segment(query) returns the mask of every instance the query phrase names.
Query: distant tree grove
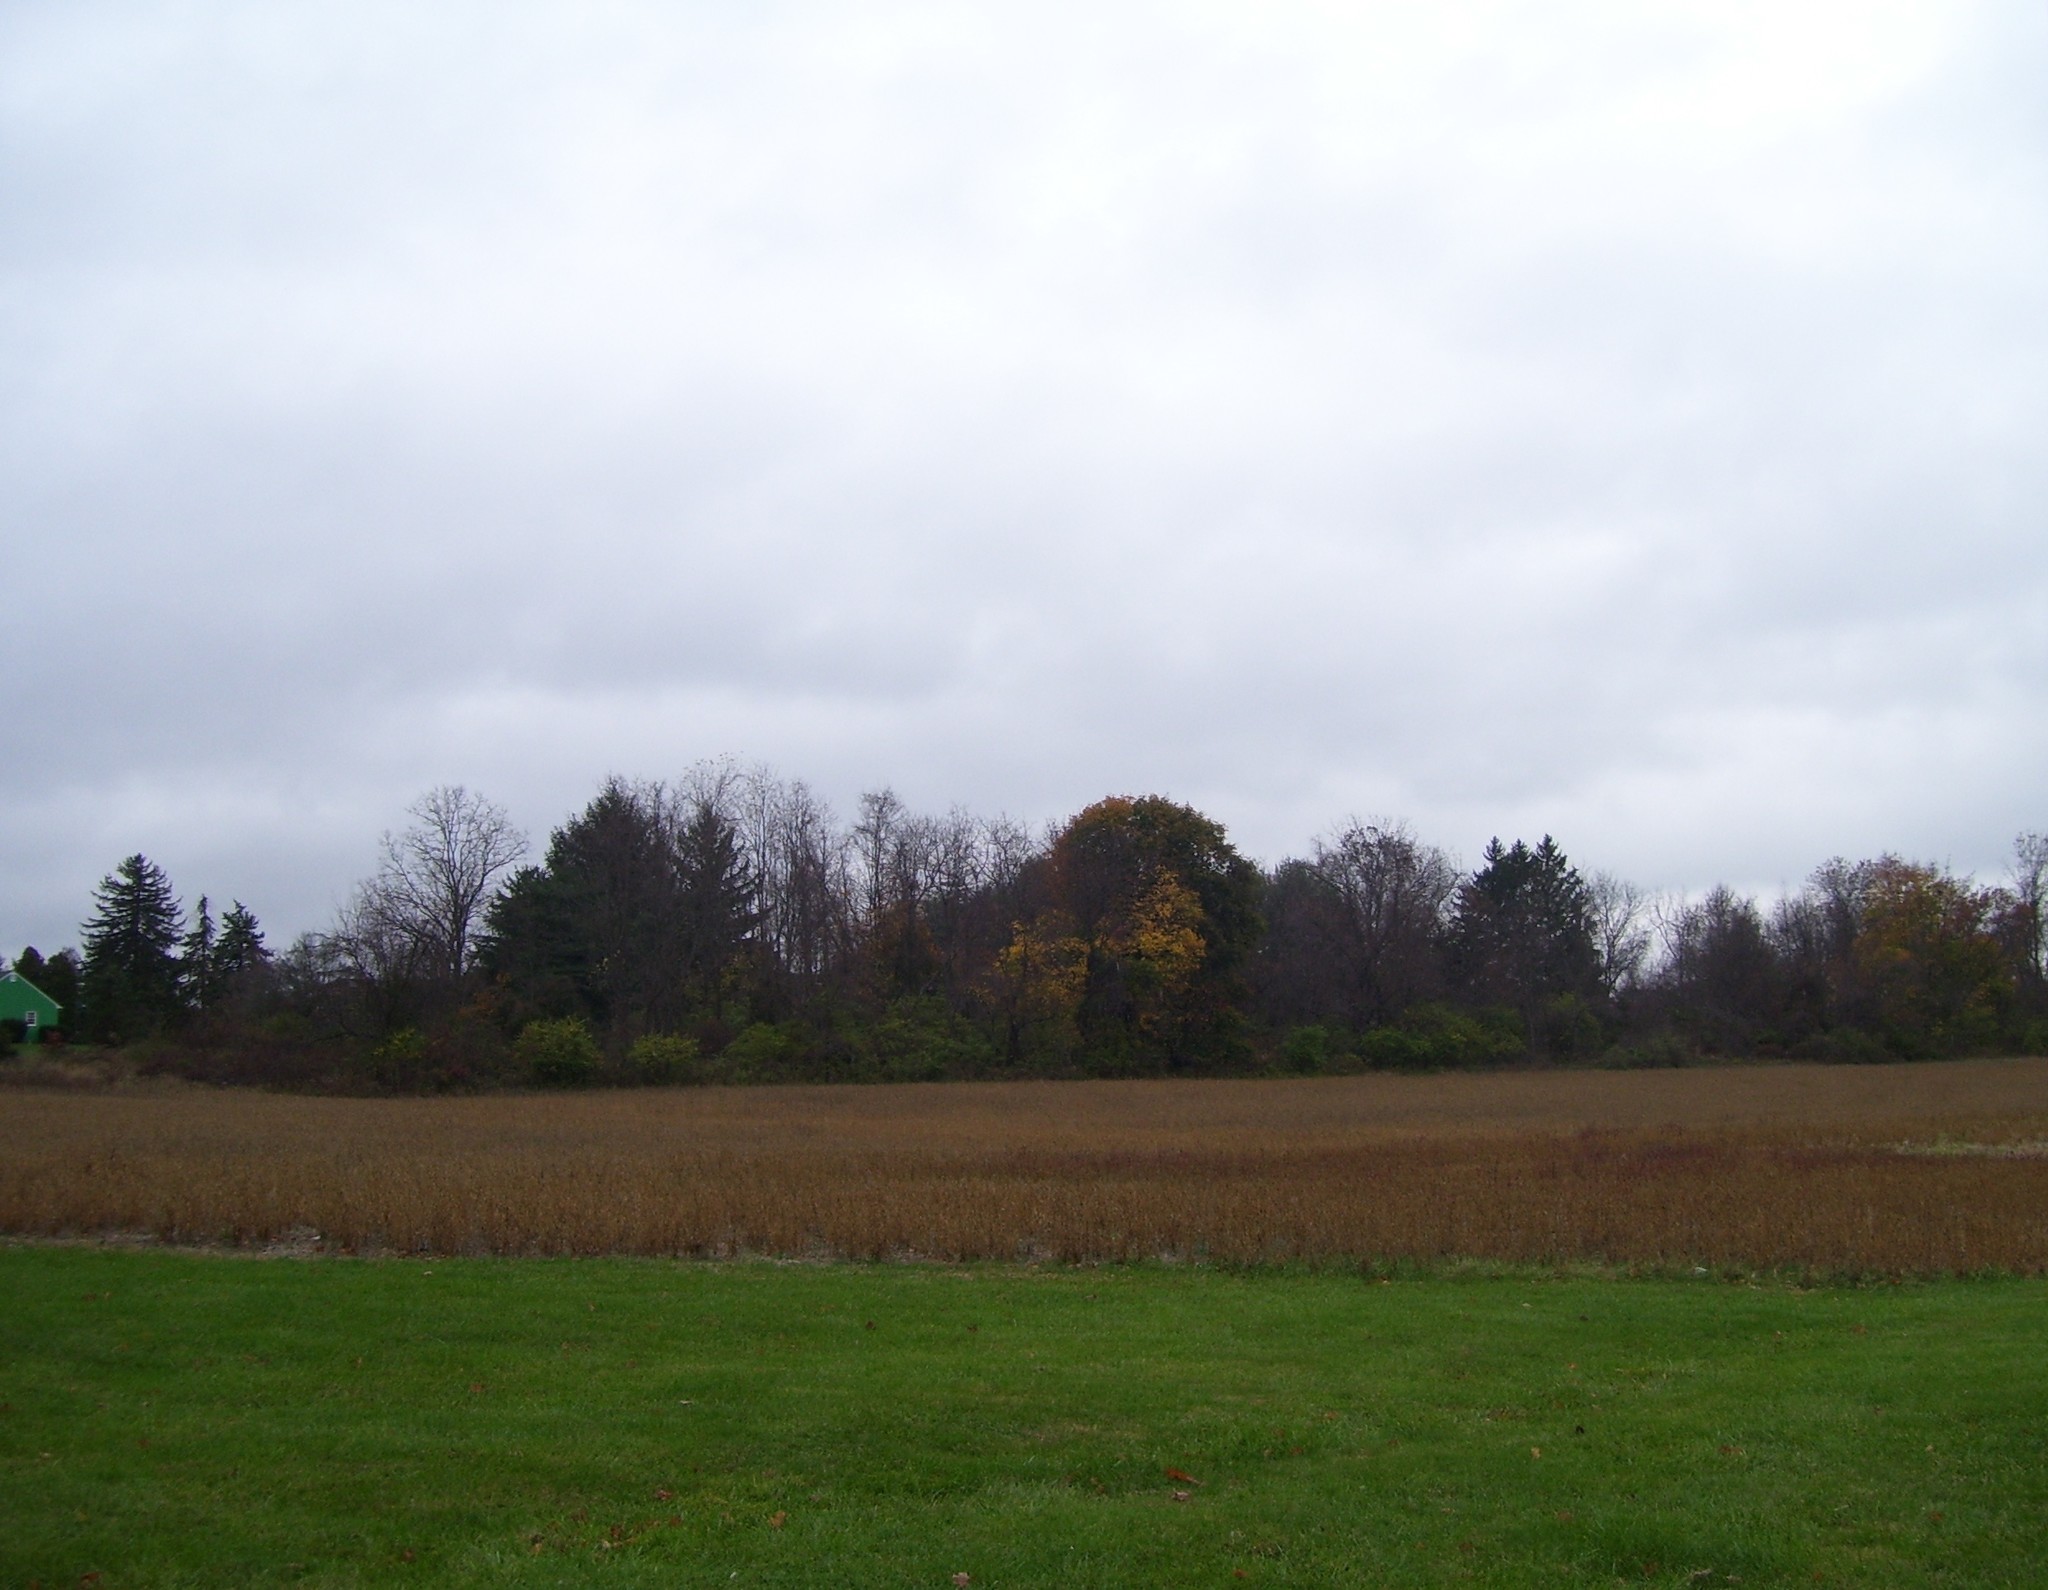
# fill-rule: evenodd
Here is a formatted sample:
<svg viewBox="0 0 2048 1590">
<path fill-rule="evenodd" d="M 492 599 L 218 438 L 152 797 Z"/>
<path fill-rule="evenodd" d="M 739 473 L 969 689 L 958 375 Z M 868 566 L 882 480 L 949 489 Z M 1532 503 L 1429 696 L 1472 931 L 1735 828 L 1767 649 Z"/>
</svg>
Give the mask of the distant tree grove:
<svg viewBox="0 0 2048 1590">
<path fill-rule="evenodd" d="M 1676 1065 L 1719 1056 L 1857 1061 L 2048 1049 L 2048 984 L 2042 916 L 2048 837 L 2021 835 L 2006 880 L 1992 886 L 1895 856 L 1824 862 L 1799 890 L 1769 903 L 1720 887 L 1694 899 L 1655 898 L 1607 874 L 1584 875 L 1553 838 L 1491 842 L 1471 871 L 1397 822 L 1351 822 L 1268 870 L 1241 856 L 1217 821 L 1161 795 L 1108 797 L 1039 834 L 1005 818 L 917 814 L 884 789 L 843 822 L 803 783 L 715 762 L 671 783 L 610 778 L 533 856 L 499 806 L 458 786 L 424 795 L 330 926 L 275 954 L 240 901 L 218 917 L 203 896 L 189 920 L 160 867 L 130 855 L 100 884 L 79 952 L 23 950 L 14 967 L 63 1005 L 76 1038 L 140 1047 L 149 1066 L 215 1080 L 401 1091 L 502 1085 L 1321 1072 L 1541 1064 Z"/>
</svg>

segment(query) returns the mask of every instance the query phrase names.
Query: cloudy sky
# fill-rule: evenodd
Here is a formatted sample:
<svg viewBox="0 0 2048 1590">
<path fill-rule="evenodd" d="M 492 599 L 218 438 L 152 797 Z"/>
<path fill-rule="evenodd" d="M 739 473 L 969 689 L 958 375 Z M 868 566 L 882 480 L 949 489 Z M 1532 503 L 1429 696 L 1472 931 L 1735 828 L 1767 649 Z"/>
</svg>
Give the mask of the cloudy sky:
<svg viewBox="0 0 2048 1590">
<path fill-rule="evenodd" d="M 2025 3 L 1061 4 L 14 3 L 0 10 L 0 498 L 10 745 L 0 761 L 0 945 L 72 943 L 98 877 L 139 848 L 193 896 L 242 897 L 280 939 L 320 924 L 421 790 L 456 781 L 496 797 L 540 840 L 610 772 L 660 777 L 723 753 L 806 778 L 844 810 L 864 787 L 1041 822 L 1110 792 L 1161 791 L 1205 808 L 1261 859 L 1297 852 L 1348 814 L 1399 816 L 1471 859 L 1489 835 L 1556 834 L 1574 859 L 1659 887 L 1791 884 L 1825 856 L 1893 850 L 1995 875 L 2016 830 L 2048 824 L 2048 12 Z"/>
</svg>

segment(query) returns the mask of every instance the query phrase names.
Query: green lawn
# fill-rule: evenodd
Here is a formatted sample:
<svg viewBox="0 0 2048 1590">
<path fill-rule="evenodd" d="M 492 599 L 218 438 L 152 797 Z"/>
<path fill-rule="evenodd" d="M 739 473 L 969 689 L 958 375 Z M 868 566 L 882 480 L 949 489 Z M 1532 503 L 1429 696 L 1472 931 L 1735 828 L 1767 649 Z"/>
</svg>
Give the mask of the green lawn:
<svg viewBox="0 0 2048 1590">
<path fill-rule="evenodd" d="M 1821 1291 L 1700 1281 L 1440 1277 L 1387 1284 L 1336 1274 L 555 1261 L 303 1261 L 20 1247 L 0 1249 L 0 1585 L 271 1584 L 951 1585 L 964 1572 L 973 1585 L 2048 1584 L 2048 1284 L 2001 1280 Z"/>
</svg>

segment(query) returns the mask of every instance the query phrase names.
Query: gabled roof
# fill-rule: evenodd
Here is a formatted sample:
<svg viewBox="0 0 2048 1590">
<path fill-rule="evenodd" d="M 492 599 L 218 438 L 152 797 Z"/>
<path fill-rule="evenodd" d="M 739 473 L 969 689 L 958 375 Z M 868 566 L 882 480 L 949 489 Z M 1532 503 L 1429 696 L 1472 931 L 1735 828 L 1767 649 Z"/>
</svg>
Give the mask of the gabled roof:
<svg viewBox="0 0 2048 1590">
<path fill-rule="evenodd" d="M 61 1004 L 16 971 L 10 970 L 0 975 L 0 982 L 16 983 L 29 990 L 54 1008 L 62 1009 Z"/>
</svg>

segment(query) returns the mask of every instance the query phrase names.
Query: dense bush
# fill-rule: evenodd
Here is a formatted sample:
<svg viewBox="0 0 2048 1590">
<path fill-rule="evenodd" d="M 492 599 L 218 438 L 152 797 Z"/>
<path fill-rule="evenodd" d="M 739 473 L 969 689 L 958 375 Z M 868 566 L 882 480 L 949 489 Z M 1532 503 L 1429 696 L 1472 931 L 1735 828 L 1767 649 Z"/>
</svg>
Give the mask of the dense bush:
<svg viewBox="0 0 2048 1590">
<path fill-rule="evenodd" d="M 862 1036 L 857 1051 L 860 1073 L 874 1080 L 914 1081 L 983 1074 L 999 1065 L 1000 1054 L 979 1029 L 940 999 L 925 997 L 897 999 Z"/>
<path fill-rule="evenodd" d="M 634 1080 L 648 1084 L 659 1084 L 694 1080 L 699 1057 L 699 1044 L 695 1038 L 665 1033 L 655 1033 L 642 1036 L 633 1041 L 627 1052 L 627 1068 Z"/>
<path fill-rule="evenodd" d="M 1301 1074 L 1315 1074 L 1325 1071 L 1342 1051 L 1338 1038 L 1328 1027 L 1318 1024 L 1294 1027 L 1285 1035 L 1280 1048 L 1280 1058 L 1285 1069 Z"/>
<path fill-rule="evenodd" d="M 536 1082 L 549 1087 L 585 1086 L 597 1078 L 601 1053 L 587 1023 L 580 1018 L 540 1019 L 527 1024 L 514 1044 L 515 1057 Z"/>
<path fill-rule="evenodd" d="M 1396 1069 L 1431 1069 L 1469 1067 L 1499 1064 L 1524 1054 L 1527 1042 L 1515 1013 L 1500 1009 L 1469 1011 L 1439 1004 L 1425 1004 L 1410 1009 L 1397 1024 L 1376 1028 L 1363 1035 L 1360 1049 L 1372 1066 Z"/>
</svg>

